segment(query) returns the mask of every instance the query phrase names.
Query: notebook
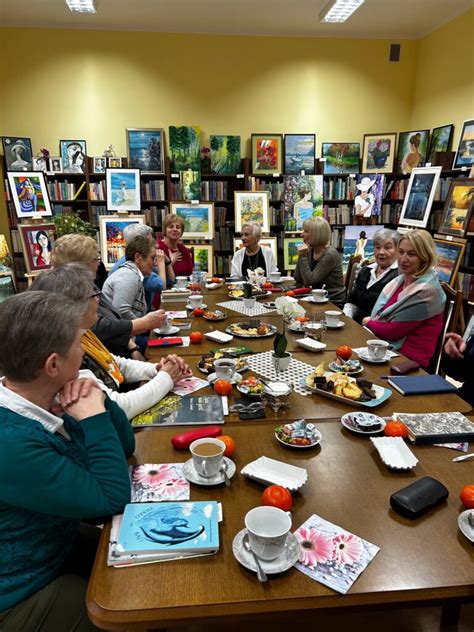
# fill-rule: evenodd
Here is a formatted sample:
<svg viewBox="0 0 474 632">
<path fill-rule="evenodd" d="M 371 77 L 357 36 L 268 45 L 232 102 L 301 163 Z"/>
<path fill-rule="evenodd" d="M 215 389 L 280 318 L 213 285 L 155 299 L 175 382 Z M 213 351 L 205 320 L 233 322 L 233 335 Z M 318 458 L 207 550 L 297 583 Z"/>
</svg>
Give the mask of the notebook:
<svg viewBox="0 0 474 632">
<path fill-rule="evenodd" d="M 420 376 L 391 376 L 387 382 L 403 395 L 437 394 L 438 393 L 454 393 L 458 390 L 454 385 L 438 375 L 424 375 Z"/>
<path fill-rule="evenodd" d="M 394 413 L 393 416 L 405 424 L 409 432 L 409 438 L 417 445 L 454 442 L 465 442 L 474 441 L 474 423 L 459 412 L 447 412 L 445 413 L 423 413 L 419 414 L 399 413 Z"/>
</svg>

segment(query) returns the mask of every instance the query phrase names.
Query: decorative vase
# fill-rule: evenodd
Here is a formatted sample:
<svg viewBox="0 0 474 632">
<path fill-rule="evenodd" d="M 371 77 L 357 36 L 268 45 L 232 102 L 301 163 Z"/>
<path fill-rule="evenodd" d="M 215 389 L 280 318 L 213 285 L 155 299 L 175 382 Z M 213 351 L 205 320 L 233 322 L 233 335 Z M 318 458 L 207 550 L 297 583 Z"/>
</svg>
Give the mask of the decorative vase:
<svg viewBox="0 0 474 632">
<path fill-rule="evenodd" d="M 378 154 L 377 156 L 373 155 L 373 157 L 374 163 L 376 167 L 380 168 L 384 167 L 387 160 L 388 156 L 387 154 Z"/>
<path fill-rule="evenodd" d="M 273 354 L 272 355 L 272 359 L 273 363 L 276 373 L 282 372 L 287 370 L 291 362 L 292 354 L 287 351 L 284 357 L 279 357 Z"/>
</svg>

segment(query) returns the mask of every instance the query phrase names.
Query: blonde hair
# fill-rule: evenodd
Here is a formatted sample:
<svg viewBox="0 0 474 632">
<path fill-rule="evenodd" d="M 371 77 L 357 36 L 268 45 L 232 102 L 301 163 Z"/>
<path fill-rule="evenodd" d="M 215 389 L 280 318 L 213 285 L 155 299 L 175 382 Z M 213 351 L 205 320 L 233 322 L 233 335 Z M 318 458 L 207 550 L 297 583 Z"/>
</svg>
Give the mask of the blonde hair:
<svg viewBox="0 0 474 632">
<path fill-rule="evenodd" d="M 178 224 L 181 228 L 181 236 L 184 232 L 185 224 L 183 218 L 176 214 L 168 214 L 165 218 L 163 225 L 163 235 L 166 236 L 166 231 L 169 225 L 173 224 L 174 223 Z"/>
<path fill-rule="evenodd" d="M 51 255 L 52 265 L 56 267 L 70 263 L 82 263 L 86 265 L 97 259 L 98 253 L 98 247 L 97 243 L 92 237 L 80 234 L 68 234 L 59 238 L 56 242 Z"/>
<path fill-rule="evenodd" d="M 401 237 L 398 245 L 399 247 L 404 240 L 408 240 L 418 256 L 421 260 L 421 266 L 414 276 L 414 278 L 418 278 L 422 276 L 432 269 L 437 263 L 438 258 L 434 241 L 429 232 L 421 229 L 415 229 L 409 231 Z"/>
<path fill-rule="evenodd" d="M 303 222 L 303 229 L 309 233 L 309 237 L 308 244 L 312 247 L 327 245 L 331 242 L 331 229 L 329 223 L 324 219 L 320 217 L 316 217 Z"/>
</svg>

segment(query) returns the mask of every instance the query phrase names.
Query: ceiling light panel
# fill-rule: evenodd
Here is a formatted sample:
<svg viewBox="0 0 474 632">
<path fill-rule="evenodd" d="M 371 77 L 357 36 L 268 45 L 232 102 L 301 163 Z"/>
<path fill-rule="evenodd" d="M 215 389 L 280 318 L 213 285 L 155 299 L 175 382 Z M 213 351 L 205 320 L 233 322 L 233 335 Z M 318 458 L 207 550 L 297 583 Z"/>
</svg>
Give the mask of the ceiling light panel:
<svg viewBox="0 0 474 632">
<path fill-rule="evenodd" d="M 334 0 L 328 4 L 319 15 L 320 22 L 336 23 L 340 23 L 345 21 L 363 4 L 364 0 Z"/>
<path fill-rule="evenodd" d="M 67 5 L 71 11 L 83 13 L 95 13 L 97 12 L 94 6 L 93 0 L 65 0 Z"/>
</svg>

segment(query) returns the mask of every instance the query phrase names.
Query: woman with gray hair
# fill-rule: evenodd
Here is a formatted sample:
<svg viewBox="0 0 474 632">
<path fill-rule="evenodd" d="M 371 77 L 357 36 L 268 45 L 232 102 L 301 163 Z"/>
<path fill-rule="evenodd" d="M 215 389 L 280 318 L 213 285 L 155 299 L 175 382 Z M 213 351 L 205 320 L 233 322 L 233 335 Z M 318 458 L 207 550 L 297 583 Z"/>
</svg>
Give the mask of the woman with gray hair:
<svg viewBox="0 0 474 632">
<path fill-rule="evenodd" d="M 348 299 L 343 309 L 344 313 L 360 324 L 365 317 L 370 315 L 382 289 L 393 279 L 398 275 L 397 247 L 400 236 L 398 232 L 385 228 L 377 230 L 373 237 L 375 262 L 361 269 L 349 293 Z"/>
<path fill-rule="evenodd" d="M 261 229 L 259 225 L 255 223 L 247 223 L 242 225 L 241 234 L 242 247 L 234 254 L 231 264 L 231 276 L 240 277 L 248 277 L 248 270 L 253 272 L 258 268 L 264 269 L 264 275 L 268 276 L 275 272 L 279 271 L 271 248 L 267 247 L 262 248 L 259 244 L 261 236 Z"/>
<path fill-rule="evenodd" d="M 83 312 L 81 326 L 86 330 L 81 339 L 82 348 L 85 353 L 81 373 L 81 377 L 93 377 L 98 380 L 101 387 L 125 412 L 129 419 L 153 406 L 169 392 L 179 380 L 191 376 L 192 372 L 184 361 L 173 355 L 166 356 L 157 364 L 124 358 L 111 354 L 90 329 L 97 319 L 98 294 L 94 287 L 92 276 L 85 267 L 73 263 L 41 273 L 37 278 L 32 288 L 64 295 L 75 302 L 78 310 Z M 132 390 L 120 392 L 121 385 L 132 386 L 144 381 L 147 383 Z"/>
<path fill-rule="evenodd" d="M 126 458 L 131 456 L 135 447 L 133 431 L 123 411 L 103 393 L 94 380 L 77 378 L 83 355 L 81 347 L 81 312 L 76 302 L 64 296 L 47 292 L 29 291 L 9 298 L 0 305 L 0 371 L 5 376 L 0 381 L 0 629 L 5 631 L 72 630 L 84 632 L 98 629 L 88 620 L 85 605 L 87 579 L 93 564 L 100 530 L 80 521 L 103 521 L 105 516 L 121 513 L 130 499 L 130 482 Z"/>
</svg>

